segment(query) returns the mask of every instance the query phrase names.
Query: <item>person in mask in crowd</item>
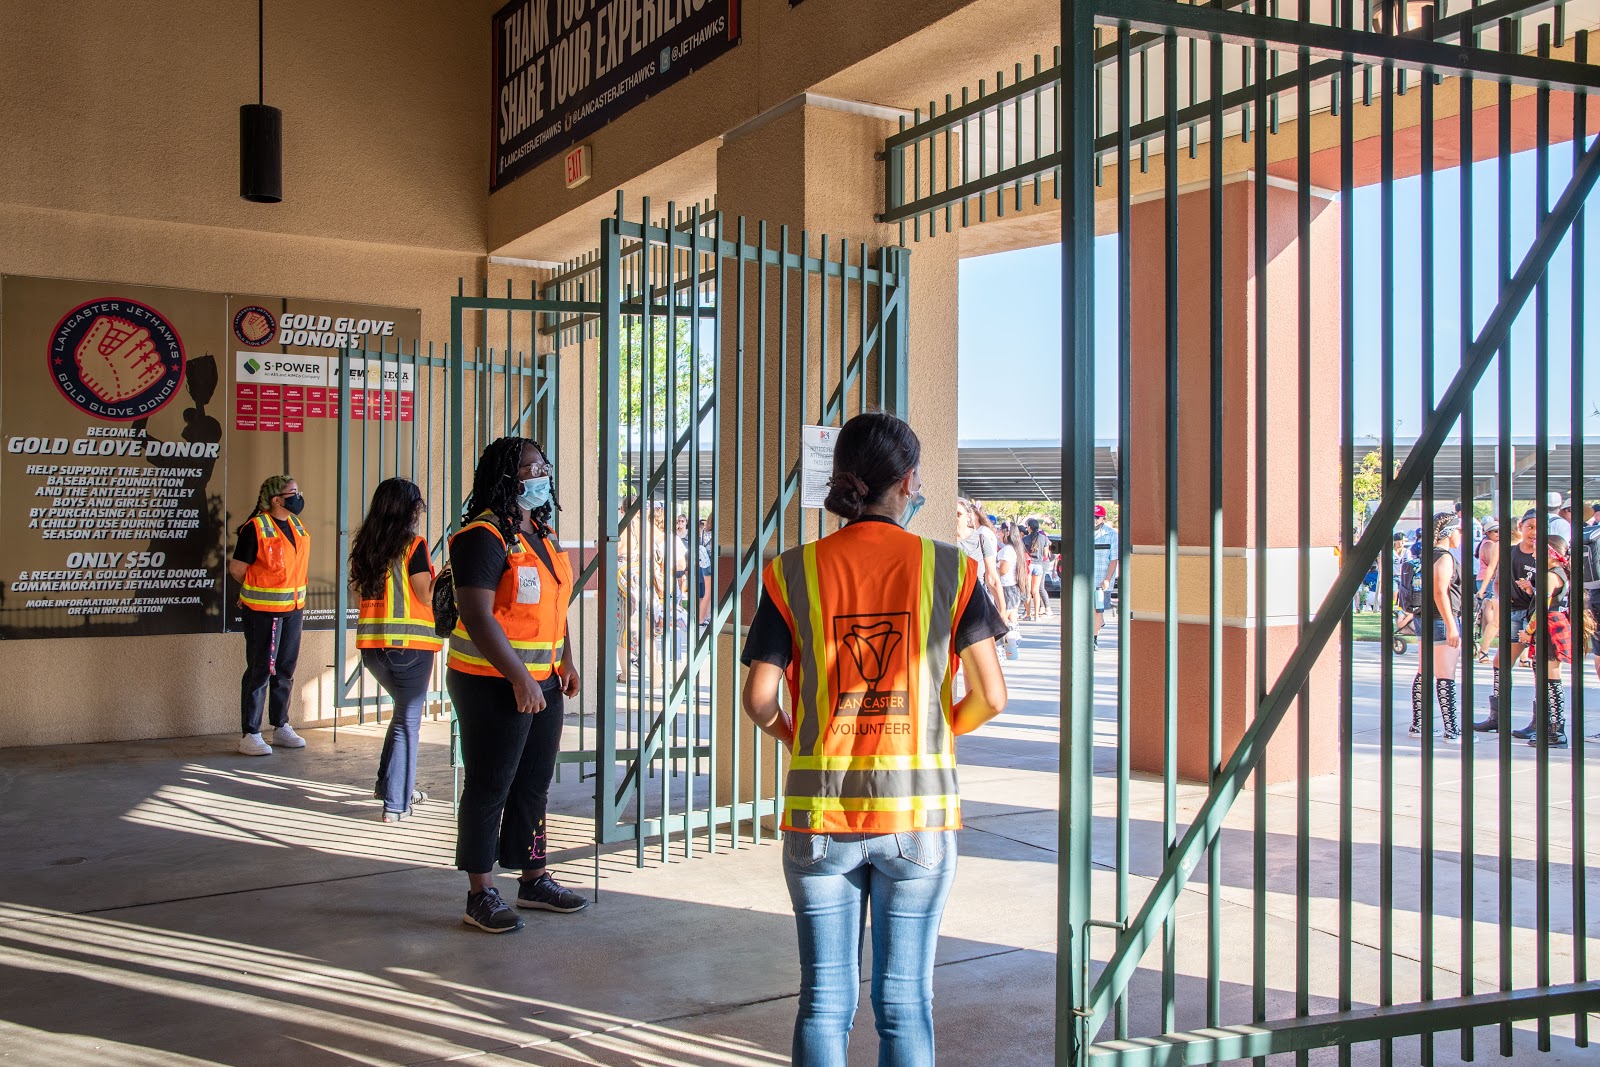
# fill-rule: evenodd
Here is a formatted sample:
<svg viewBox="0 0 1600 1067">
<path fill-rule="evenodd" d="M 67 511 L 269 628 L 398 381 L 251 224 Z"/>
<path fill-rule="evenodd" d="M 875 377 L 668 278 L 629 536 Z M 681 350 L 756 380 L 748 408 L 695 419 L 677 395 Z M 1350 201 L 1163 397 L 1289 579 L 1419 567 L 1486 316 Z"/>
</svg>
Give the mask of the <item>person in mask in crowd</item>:
<svg viewBox="0 0 1600 1067">
<path fill-rule="evenodd" d="M 783 868 L 795 915 L 801 974 L 791 1062 L 804 1067 L 844 1065 L 859 993 L 862 939 L 871 913 L 872 999 L 879 1037 L 879 1064 L 934 1064 L 933 969 L 941 915 L 955 875 L 960 804 L 954 737 L 974 731 L 1003 710 L 1007 696 L 994 642 L 1006 629 L 991 599 L 980 590 L 981 566 L 955 546 L 917 537 L 904 528 L 922 502 L 919 441 L 909 425 L 888 413 L 866 413 L 849 420 L 838 434 L 826 507 L 848 524 L 821 539 L 784 552 L 764 569 L 762 594 L 741 658 L 750 669 L 742 692 L 743 708 L 755 725 L 792 749 L 783 803 Z M 968 694 L 954 702 L 948 678 L 959 660 L 968 677 Z"/>
<path fill-rule="evenodd" d="M 250 756 L 271 756 L 274 747 L 301 748 L 307 743 L 289 724 L 289 703 L 300 649 L 311 537 L 298 517 L 306 503 L 294 478 L 276 474 L 262 481 L 253 512 L 237 530 L 237 541 L 227 570 L 239 584 L 246 663 L 241 683 L 241 738 L 237 751 Z M 270 744 L 261 734 L 264 702 L 273 732 Z"/>
<path fill-rule="evenodd" d="M 520 872 L 516 907 L 561 912 L 581 911 L 590 901 L 557 883 L 547 868 L 546 808 L 564 726 L 564 700 L 579 694 L 580 678 L 567 635 L 567 612 L 574 581 L 569 558 L 554 538 L 551 523 L 559 508 L 552 487 L 552 468 L 541 447 L 531 440 L 508 435 L 490 444 L 481 455 L 463 513 L 464 527 L 450 539 L 450 556 L 459 620 L 450 637 L 445 683 L 458 719 L 465 782 L 458 810 L 457 868 L 467 873 L 470 887 L 462 922 L 493 934 L 520 930 L 523 923 L 494 886 L 494 864 Z"/>
</svg>

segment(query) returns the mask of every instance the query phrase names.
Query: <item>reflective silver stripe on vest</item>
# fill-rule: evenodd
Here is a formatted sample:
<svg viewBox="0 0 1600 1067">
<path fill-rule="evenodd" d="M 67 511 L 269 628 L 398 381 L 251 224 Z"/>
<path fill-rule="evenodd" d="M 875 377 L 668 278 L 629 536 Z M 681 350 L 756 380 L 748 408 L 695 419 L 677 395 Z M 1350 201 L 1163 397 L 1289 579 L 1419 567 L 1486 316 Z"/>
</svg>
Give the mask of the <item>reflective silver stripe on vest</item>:
<svg viewBox="0 0 1600 1067">
<path fill-rule="evenodd" d="M 555 648 L 534 649 L 518 647 L 513 643 L 513 650 L 524 664 L 532 666 L 545 666 L 554 663 L 556 658 Z M 487 662 L 487 658 L 468 637 L 452 634 L 450 638 L 450 651 L 469 657 Z"/>
<path fill-rule="evenodd" d="M 407 610 L 409 602 L 405 592 L 406 577 L 401 563 L 396 563 L 390 570 L 390 597 L 389 614 L 393 617 L 404 617 L 408 614 Z M 409 560 L 409 553 L 405 558 Z"/>
<path fill-rule="evenodd" d="M 925 730 L 923 751 L 929 753 L 945 752 L 948 744 L 948 727 L 940 694 L 947 679 L 952 637 L 952 613 L 962 585 L 962 553 L 957 546 L 935 541 L 933 550 L 934 572 L 931 609 L 923 657 L 926 682 L 929 688 L 925 695 L 922 718 Z"/>
<path fill-rule="evenodd" d="M 800 665 L 799 682 L 800 703 L 807 708 L 807 713 L 801 714 L 795 752 L 807 755 L 817 753 L 820 734 L 820 721 L 825 709 L 809 707 L 818 683 L 815 654 L 816 635 L 812 633 L 810 617 L 810 593 L 807 580 L 803 548 L 796 548 L 780 554 L 778 562 L 782 569 L 789 609 L 795 624 L 795 633 L 799 646 Z"/>
<path fill-rule="evenodd" d="M 269 602 L 293 602 L 298 594 L 297 590 L 270 590 L 244 584 L 242 588 L 242 595 L 247 599 Z"/>
<path fill-rule="evenodd" d="M 423 638 L 438 640 L 436 633 L 431 625 L 412 621 L 375 619 L 358 621 L 357 634 L 359 638 L 375 638 L 379 639 L 398 638 Z"/>
<path fill-rule="evenodd" d="M 952 796 L 958 793 L 956 769 L 952 768 L 910 769 L 871 769 L 805 770 L 790 768 L 786 781 L 786 794 L 797 797 L 866 799 Z"/>
</svg>

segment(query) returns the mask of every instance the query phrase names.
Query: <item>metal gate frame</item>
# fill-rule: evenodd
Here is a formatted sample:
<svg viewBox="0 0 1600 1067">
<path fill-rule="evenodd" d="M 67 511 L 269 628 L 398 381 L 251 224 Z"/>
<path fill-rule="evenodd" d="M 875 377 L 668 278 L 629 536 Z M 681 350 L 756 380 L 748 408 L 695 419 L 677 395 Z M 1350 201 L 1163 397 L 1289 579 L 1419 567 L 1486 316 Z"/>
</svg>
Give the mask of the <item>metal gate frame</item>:
<svg viewBox="0 0 1600 1067">
<path fill-rule="evenodd" d="M 1119 1016 L 1118 1039 L 1095 1044 L 1096 1035 L 1121 1002 L 1145 951 L 1165 935 L 1167 950 L 1163 1003 L 1170 1006 L 1171 919 L 1181 889 L 1209 848 L 1213 907 L 1216 900 L 1215 855 L 1223 818 L 1263 759 L 1265 747 L 1307 681 L 1313 663 L 1337 631 L 1342 632 L 1349 663 L 1349 607 L 1369 567 L 1382 558 L 1384 582 L 1392 572 L 1393 558 L 1385 549 L 1406 504 L 1420 487 L 1431 498 L 1431 464 L 1456 421 L 1465 419 L 1470 429 L 1472 392 L 1499 355 L 1502 387 L 1509 386 L 1508 338 L 1511 326 L 1530 298 L 1537 296 L 1541 330 L 1538 357 L 1542 375 L 1547 312 L 1544 282 L 1547 266 L 1581 214 L 1585 200 L 1600 177 L 1600 142 L 1587 148 L 1581 95 L 1600 86 L 1600 71 L 1584 62 L 1586 42 L 1579 38 L 1577 63 L 1549 58 L 1549 27 L 1541 27 L 1539 55 L 1524 55 L 1515 45 L 1515 18 L 1552 6 L 1542 0 L 1488 2 L 1444 19 L 1425 15 L 1420 29 L 1405 30 L 1403 6 L 1363 3 L 1364 23 L 1357 20 L 1355 3 L 1344 0 L 1331 5 L 1332 25 L 1312 21 L 1306 6 L 1295 20 L 1265 14 L 1263 1 L 1253 5 L 1221 0 L 1206 7 L 1163 0 L 1063 0 L 1061 17 L 1063 52 L 1058 97 L 1063 126 L 1059 157 L 1063 242 L 1063 483 L 1071 487 L 1063 549 L 1068 586 L 1063 610 L 1061 832 L 1064 853 L 1058 890 L 1057 1021 L 1056 1063 L 1194 1064 L 1288 1052 L 1303 1054 L 1310 1049 L 1338 1045 L 1342 1062 L 1349 1062 L 1350 1043 L 1378 1040 L 1385 1063 L 1392 1056 L 1391 1038 L 1461 1028 L 1465 1055 L 1471 1058 L 1471 1027 L 1502 1023 L 1502 1054 L 1510 1054 L 1510 1021 L 1539 1018 L 1541 1048 L 1549 1047 L 1548 1020 L 1555 1015 L 1577 1014 L 1579 1046 L 1588 1042 L 1582 1013 L 1600 1008 L 1600 984 L 1586 977 L 1582 941 L 1575 956 L 1575 980 L 1567 985 L 1551 985 L 1546 955 L 1536 987 L 1512 989 L 1508 938 L 1503 907 L 1501 992 L 1434 1001 L 1429 984 L 1420 1003 L 1353 1010 L 1349 998 L 1349 905 L 1347 892 L 1341 911 L 1341 1011 L 1314 1017 L 1306 1011 L 1303 943 L 1296 1018 L 1265 1022 L 1262 972 L 1256 971 L 1256 1020 L 1245 1026 L 1220 1026 L 1213 999 L 1208 1001 L 1209 1029 L 1184 1033 L 1168 1032 L 1152 1038 L 1127 1039 Z M 1169 160 L 1176 157 L 1179 125 L 1207 124 L 1214 145 L 1222 142 L 1224 112 L 1256 105 L 1258 172 L 1265 173 L 1265 137 L 1259 135 L 1269 93 L 1298 89 L 1298 101 L 1308 101 L 1311 83 L 1332 77 L 1339 83 L 1333 106 L 1344 122 L 1343 193 L 1351 191 L 1350 127 L 1357 71 L 1378 67 L 1384 112 L 1386 182 L 1393 176 L 1392 131 L 1397 72 L 1419 71 L 1425 118 L 1429 109 L 1434 75 L 1451 74 L 1499 83 L 1502 107 L 1501 151 L 1502 174 L 1509 176 L 1509 84 L 1516 82 L 1537 88 L 1541 122 L 1539 134 L 1541 177 L 1548 177 L 1548 100 L 1552 89 L 1576 92 L 1573 177 L 1553 207 L 1542 199 L 1548 182 L 1541 180 L 1538 224 L 1534 240 L 1515 270 L 1511 271 L 1507 209 L 1502 199 L 1501 286 L 1499 300 L 1483 326 L 1474 333 L 1469 310 L 1465 315 L 1466 337 L 1460 367 L 1436 405 L 1432 405 L 1415 448 L 1392 479 L 1387 477 L 1381 504 L 1361 539 L 1353 544 L 1348 505 L 1345 512 L 1340 574 L 1313 614 L 1309 599 L 1306 477 L 1301 478 L 1300 642 L 1271 689 L 1261 686 L 1264 696 L 1232 756 L 1219 766 L 1215 758 L 1209 792 L 1186 832 L 1169 846 L 1162 871 L 1136 915 L 1109 922 L 1091 916 L 1091 859 L 1093 752 L 1093 673 L 1090 653 L 1093 536 L 1090 516 L 1093 503 L 1094 308 L 1093 251 L 1101 92 L 1099 68 L 1111 58 L 1125 62 L 1134 49 L 1162 48 L 1171 60 L 1181 37 L 1211 51 L 1213 77 L 1211 97 L 1181 113 L 1176 106 L 1176 63 L 1167 64 L 1164 115 L 1151 135 L 1163 137 Z M 1227 97 L 1222 92 L 1220 57 L 1225 44 L 1254 49 L 1257 72 L 1264 69 L 1268 51 L 1292 52 L 1293 70 L 1257 78 L 1253 86 Z M 1347 212 L 1344 232 L 1344 367 L 1345 459 L 1349 462 L 1350 362 L 1350 229 Z M 1092 983 L 1089 935 L 1099 925 L 1116 930 L 1116 949 Z M 1306 301 L 1312 274 L 1307 242 L 1301 241 L 1301 360 L 1307 359 Z M 1343 818 L 1349 819 L 1350 751 L 1347 674 L 1342 758 Z M 1541 843 L 1540 916 L 1541 946 L 1548 946 L 1548 857 Z M 1130 141 L 1124 65 L 1119 97 L 1120 129 L 1114 134 L 1126 165 Z M 1309 187 L 1310 122 L 1299 123 L 1301 204 Z M 1575 866 L 1580 873 L 1575 901 L 1575 936 L 1583 938 L 1582 882 L 1582 820 L 1579 812 Z M 1500 449 L 1502 525 L 1510 529 L 1509 448 Z M 1220 510 L 1218 476 L 1220 455 L 1219 419 L 1212 418 L 1213 511 Z M 1477 32 L 1500 18 L 1502 51 L 1492 52 L 1478 47 Z M 1213 229 L 1220 221 L 1221 157 L 1212 151 Z M 1221 335 L 1214 312 L 1212 332 L 1212 382 L 1220 381 Z M 1176 281 L 1168 268 L 1168 348 L 1174 343 Z M 1581 300 L 1574 338 L 1575 387 L 1581 389 Z M 1392 207 L 1385 207 L 1385 270 L 1392 270 Z M 1548 796 L 1548 749 L 1542 749 L 1538 765 L 1541 800 Z M 1508 721 L 1501 730 L 1502 775 L 1509 775 Z M 1212 546 L 1212 586 L 1215 605 L 1219 535 L 1214 524 Z M 1175 168 L 1167 167 L 1166 195 L 1171 205 L 1177 200 Z M 1389 318 L 1385 340 L 1385 366 L 1392 368 L 1393 318 Z M 1503 445 L 1510 437 L 1510 410 L 1502 401 L 1501 436 Z M 1174 522 L 1172 459 L 1169 451 L 1168 522 Z M 1099 26 L 1111 27 L 1116 40 L 1097 49 Z M 1301 818 L 1301 895 L 1304 900 L 1305 822 Z M 1582 742 L 1574 756 L 1574 781 L 1582 784 Z M 1501 824 L 1509 832 L 1508 787 L 1502 794 Z M 1349 857 L 1347 833 L 1340 868 L 1348 888 Z M 1573 242 L 1575 270 L 1581 273 L 1582 237 Z M 910 210 L 930 210 L 938 201 L 932 197 L 910 204 Z M 1576 457 L 1581 455 L 1582 423 L 1573 426 Z M 1174 448 L 1172 426 L 1176 405 L 1169 405 L 1168 448 Z M 1300 443 L 1301 470 L 1305 470 L 1308 452 L 1304 431 Z M 1544 394 L 1540 386 L 1540 441 L 1544 441 Z M 1169 212 L 1168 259 L 1174 256 L 1173 222 Z M 1169 568 L 1168 619 L 1176 615 Z M 1301 413 L 1308 411 L 1309 400 L 1302 375 Z M 1383 33 L 1355 27 L 1372 25 L 1377 12 Z M 1392 414 L 1391 386 L 1385 388 L 1386 415 Z M 1217 628 L 1213 623 L 1212 660 L 1218 656 Z M 1220 285 L 1220 266 L 1214 259 L 1212 285 Z M 1509 643 L 1509 618 L 1502 620 L 1502 640 Z M 1544 532 L 1538 536 L 1541 557 L 1548 551 Z M 1577 732 L 1581 732 L 1581 702 L 1575 710 Z M 1119 208 L 1124 226 L 1127 219 L 1125 194 Z M 1463 118 L 1463 137 L 1470 137 L 1470 122 Z M 1385 693 L 1389 680 L 1389 657 L 1385 657 Z M 1424 1062 L 1431 1058 L 1431 1045 L 1424 1043 Z M 1301 802 L 1304 811 L 1305 780 L 1302 775 Z M 1385 616 L 1384 637 L 1389 637 L 1389 618 Z M 1581 486 L 1581 474 L 1574 473 L 1574 486 Z M 1217 948 L 1213 935 L 1211 947 L 1213 962 Z M 1392 743 L 1385 734 L 1385 756 Z M 1462 114 L 1471 116 L 1470 99 Z M 1257 788 L 1258 805 L 1265 791 Z M 1301 937 L 1306 936 L 1302 912 Z"/>
<path fill-rule="evenodd" d="M 584 590 L 594 583 L 599 641 L 585 685 L 595 710 L 580 717 L 578 746 L 561 752 L 558 762 L 595 781 L 595 844 L 634 842 L 637 862 L 645 863 L 647 842 L 657 841 L 663 861 L 677 843 L 684 855 L 717 849 L 720 830 L 726 847 L 762 840 L 763 822 L 781 811 L 781 773 L 749 783 L 753 796 L 743 799 L 737 769 L 731 778 L 735 798 L 718 799 L 715 734 L 726 716 L 736 760 L 766 745 L 772 764 L 781 768 L 781 748 L 741 719 L 736 695 L 714 682 L 722 642 L 743 636 L 746 598 L 773 552 L 824 527 L 798 513 L 799 460 L 778 449 L 781 472 L 769 494 L 759 472 L 768 455 L 742 405 L 748 389 L 769 387 L 767 326 L 777 325 L 771 382 L 794 380 L 800 394 L 795 420 L 835 425 L 868 406 L 904 413 L 908 387 L 906 372 L 908 250 L 832 242 L 800 232 L 794 249 L 788 228 L 736 219 L 730 239 L 720 211 L 669 205 L 664 219 L 652 223 L 649 199 L 631 222 L 619 192 L 616 213 L 601 222 L 599 249 L 568 264 L 527 297 L 456 294 L 451 300 L 450 347 L 442 357 L 411 357 L 412 362 L 443 375 L 448 424 L 439 500 L 448 502 L 434 550 L 440 560 L 470 484 L 470 442 L 485 443 L 495 428 L 538 435 L 559 465 L 563 359 L 575 356 L 578 418 L 565 437 L 595 463 L 578 462 L 578 529 L 598 532 L 594 554 L 577 568 L 572 597 L 583 631 Z M 721 553 L 709 628 L 686 635 L 668 671 L 646 680 L 642 671 L 617 688 L 608 683 L 619 646 L 617 556 L 625 528 L 641 517 L 647 501 L 671 511 L 704 503 L 707 479 L 714 510 L 728 502 L 739 541 Z M 679 334 L 678 322 L 704 323 L 667 348 L 667 367 L 648 363 L 649 383 L 623 383 L 625 343 Z M 665 417 L 654 441 L 638 441 L 639 426 L 624 424 L 622 392 L 636 384 Z M 679 378 L 673 361 L 687 358 L 696 369 L 712 368 L 713 389 L 684 406 L 673 394 Z M 364 696 L 359 664 L 340 683 L 341 706 L 380 706 L 388 698 Z M 813 334 L 803 319 L 793 338 L 786 322 L 816 296 L 823 326 Z M 723 358 L 724 320 L 761 331 L 757 342 L 733 344 Z M 766 504 L 749 516 L 743 498 L 747 475 Z M 467 340 L 470 315 L 484 316 L 475 345 Z M 635 497 L 624 513 L 618 470 Z M 829 327 L 829 294 L 839 297 L 836 326 Z M 341 462 L 348 460 L 347 422 L 341 422 Z M 347 527 L 341 510 L 341 561 L 348 554 Z M 660 796 L 646 798 L 646 778 L 659 779 Z M 809 375 L 806 356 L 820 357 L 819 371 Z M 452 763 L 460 764 L 452 714 Z M 449 706 L 441 684 L 429 697 Z M 785 404 L 777 415 L 781 428 L 792 415 Z M 717 297 L 733 294 L 727 317 Z M 805 400 L 816 389 L 816 406 L 808 413 Z"/>
</svg>

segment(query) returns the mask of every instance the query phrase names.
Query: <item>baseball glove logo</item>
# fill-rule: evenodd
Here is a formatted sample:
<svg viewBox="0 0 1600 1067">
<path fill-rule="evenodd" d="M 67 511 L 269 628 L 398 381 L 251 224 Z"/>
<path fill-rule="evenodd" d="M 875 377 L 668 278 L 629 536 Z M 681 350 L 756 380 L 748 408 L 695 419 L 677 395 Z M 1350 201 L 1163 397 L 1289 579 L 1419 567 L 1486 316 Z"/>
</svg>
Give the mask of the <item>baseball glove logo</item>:
<svg viewBox="0 0 1600 1067">
<path fill-rule="evenodd" d="M 185 359 L 181 338 L 169 321 L 152 307 L 126 298 L 104 298 L 85 303 L 65 314 L 53 331 L 49 348 L 50 374 L 65 398 L 83 411 L 100 419 L 128 421 L 148 416 L 170 402 L 184 379 Z"/>
<path fill-rule="evenodd" d="M 252 305 L 242 309 L 234 316 L 233 329 L 236 336 L 242 343 L 255 347 L 261 347 L 270 343 L 277 337 L 278 325 L 270 311 L 259 306 Z"/>
</svg>

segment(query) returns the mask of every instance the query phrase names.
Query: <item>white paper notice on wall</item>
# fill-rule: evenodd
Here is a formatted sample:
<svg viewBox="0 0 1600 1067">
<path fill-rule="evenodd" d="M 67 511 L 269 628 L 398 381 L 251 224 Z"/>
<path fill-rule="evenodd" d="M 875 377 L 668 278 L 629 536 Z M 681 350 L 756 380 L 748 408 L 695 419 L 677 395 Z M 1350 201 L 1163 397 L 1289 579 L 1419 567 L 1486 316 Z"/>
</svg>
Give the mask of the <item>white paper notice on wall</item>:
<svg viewBox="0 0 1600 1067">
<path fill-rule="evenodd" d="M 801 437 L 801 503 L 804 508 L 821 509 L 827 496 L 833 469 L 833 454 L 839 430 L 835 426 L 802 426 Z"/>
</svg>

